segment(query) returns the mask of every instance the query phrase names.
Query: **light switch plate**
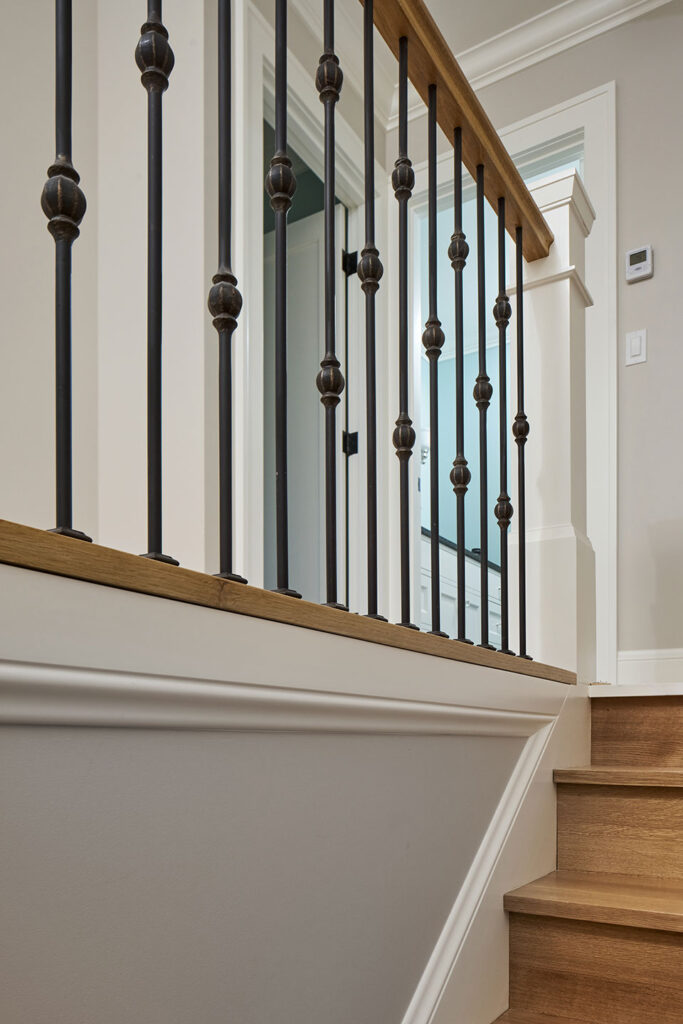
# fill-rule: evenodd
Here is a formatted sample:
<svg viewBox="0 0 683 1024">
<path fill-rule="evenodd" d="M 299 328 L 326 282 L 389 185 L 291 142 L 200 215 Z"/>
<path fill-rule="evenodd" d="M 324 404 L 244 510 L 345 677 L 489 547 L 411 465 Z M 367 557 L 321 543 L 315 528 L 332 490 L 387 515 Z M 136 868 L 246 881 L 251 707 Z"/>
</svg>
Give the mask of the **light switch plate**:
<svg viewBox="0 0 683 1024">
<path fill-rule="evenodd" d="M 647 358 L 647 332 L 645 328 L 640 330 L 626 333 L 626 365 L 630 365 L 645 362 Z"/>
</svg>

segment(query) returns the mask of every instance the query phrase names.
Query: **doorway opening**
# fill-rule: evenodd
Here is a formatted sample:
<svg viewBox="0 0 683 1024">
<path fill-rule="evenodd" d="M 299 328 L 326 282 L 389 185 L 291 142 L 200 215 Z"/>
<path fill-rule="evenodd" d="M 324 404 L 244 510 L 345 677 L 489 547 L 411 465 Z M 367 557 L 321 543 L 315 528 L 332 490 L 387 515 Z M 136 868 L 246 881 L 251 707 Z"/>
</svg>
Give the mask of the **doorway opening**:
<svg viewBox="0 0 683 1024">
<path fill-rule="evenodd" d="M 317 603 L 325 600 L 325 554 L 323 409 L 315 381 L 324 352 L 324 186 L 320 178 L 291 146 L 287 146 L 296 179 L 296 190 L 288 217 L 287 240 L 287 311 L 288 493 L 290 583 L 306 599 Z M 263 379 L 264 419 L 263 484 L 264 504 L 264 587 L 276 587 L 275 423 L 275 269 L 274 214 L 264 192 L 263 219 L 264 241 L 264 364 Z M 337 523 L 340 600 L 347 600 L 344 589 L 347 542 L 347 478 L 343 442 L 348 381 L 337 410 Z M 346 208 L 336 200 L 335 239 L 337 252 L 336 323 L 337 350 L 346 377 L 346 278 L 342 271 L 342 253 L 345 241 Z M 274 129 L 266 119 L 263 123 L 264 178 L 275 146 Z"/>
</svg>

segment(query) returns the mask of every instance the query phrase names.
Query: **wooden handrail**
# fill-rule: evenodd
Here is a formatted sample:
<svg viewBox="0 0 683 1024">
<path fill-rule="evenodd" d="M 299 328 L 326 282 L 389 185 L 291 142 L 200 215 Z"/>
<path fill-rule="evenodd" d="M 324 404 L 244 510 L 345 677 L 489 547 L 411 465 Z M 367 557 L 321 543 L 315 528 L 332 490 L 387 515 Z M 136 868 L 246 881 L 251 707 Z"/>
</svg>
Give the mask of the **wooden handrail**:
<svg viewBox="0 0 683 1024">
<path fill-rule="evenodd" d="M 485 165 L 485 195 L 495 210 L 500 196 L 506 199 L 506 228 L 514 239 L 516 226 L 523 226 L 523 253 L 528 262 L 547 256 L 553 240 L 553 234 L 537 206 L 516 167 L 423 0 L 374 0 L 373 11 L 375 26 L 398 59 L 399 39 L 404 35 L 408 40 L 408 77 L 426 104 L 429 86 L 435 84 L 437 88 L 437 120 L 450 142 L 456 127 L 462 127 L 463 161 L 471 175 L 475 178 L 477 164 Z"/>
</svg>

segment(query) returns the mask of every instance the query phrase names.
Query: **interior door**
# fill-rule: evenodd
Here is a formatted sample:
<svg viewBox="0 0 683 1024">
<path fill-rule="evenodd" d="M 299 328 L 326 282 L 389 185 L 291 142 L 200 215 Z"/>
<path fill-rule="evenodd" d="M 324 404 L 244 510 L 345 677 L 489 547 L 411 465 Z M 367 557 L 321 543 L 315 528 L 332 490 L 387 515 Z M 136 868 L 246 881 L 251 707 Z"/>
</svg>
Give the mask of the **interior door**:
<svg viewBox="0 0 683 1024">
<path fill-rule="evenodd" d="M 287 318 L 288 466 L 289 558 L 291 587 L 300 592 L 305 599 L 317 602 L 325 601 L 324 436 L 324 412 L 315 381 L 324 353 L 324 214 L 319 212 L 288 225 L 287 234 L 288 311 Z M 275 358 L 274 305 L 275 284 L 274 231 L 264 236 L 264 585 L 271 589 L 276 583 L 275 480 Z M 341 451 L 345 395 L 337 409 L 338 599 L 344 600 L 344 570 L 346 537 L 344 456 Z M 343 364 L 344 332 L 344 295 L 340 271 L 345 209 L 338 203 L 336 221 L 337 261 L 337 356 Z"/>
</svg>

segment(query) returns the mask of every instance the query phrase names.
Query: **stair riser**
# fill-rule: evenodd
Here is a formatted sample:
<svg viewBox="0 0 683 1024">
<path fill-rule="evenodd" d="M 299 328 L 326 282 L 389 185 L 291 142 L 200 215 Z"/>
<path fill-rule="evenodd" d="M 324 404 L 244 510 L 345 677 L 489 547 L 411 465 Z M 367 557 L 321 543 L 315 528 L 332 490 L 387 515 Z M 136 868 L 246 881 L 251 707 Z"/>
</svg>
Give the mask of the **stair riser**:
<svg viewBox="0 0 683 1024">
<path fill-rule="evenodd" d="M 680 789 L 652 787 L 591 786 L 560 784 L 557 789 L 558 835 L 558 868 L 563 869 L 683 879 L 683 794 Z"/>
<path fill-rule="evenodd" d="M 561 1020 L 578 1020 L 598 1024 L 679 1024 L 683 1019 L 683 935 L 632 928 L 512 913 L 510 917 L 510 1007 L 532 1013 L 553 1015 Z"/>
<path fill-rule="evenodd" d="M 592 749 L 592 761 L 593 765 L 639 766 L 683 769 L 683 696 L 668 697 L 616 698 L 596 698 L 591 701 Z"/>
</svg>

